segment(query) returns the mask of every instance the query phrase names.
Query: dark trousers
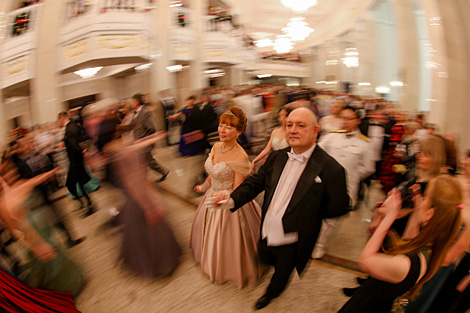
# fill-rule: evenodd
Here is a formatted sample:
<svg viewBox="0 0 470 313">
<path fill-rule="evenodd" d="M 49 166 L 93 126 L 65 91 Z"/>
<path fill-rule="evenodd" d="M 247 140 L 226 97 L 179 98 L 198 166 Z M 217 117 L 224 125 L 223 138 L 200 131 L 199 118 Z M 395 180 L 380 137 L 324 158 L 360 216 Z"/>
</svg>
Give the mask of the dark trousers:
<svg viewBox="0 0 470 313">
<path fill-rule="evenodd" d="M 167 175 L 169 171 L 169 170 L 161 165 L 153 158 L 152 153 L 152 151 L 153 145 L 152 148 L 148 149 L 145 150 L 145 158 L 149 167 L 153 170 L 161 174 L 162 175 Z"/>
<path fill-rule="evenodd" d="M 297 243 L 280 246 L 267 246 L 267 241 L 265 239 L 258 241 L 258 253 L 261 260 L 270 265 L 274 266 L 275 270 L 265 294 L 270 297 L 274 298 L 280 295 L 286 287 L 289 281 L 291 274 L 295 268 L 296 262 L 296 257 Z"/>
<path fill-rule="evenodd" d="M 89 197 L 84 188 L 84 185 L 90 181 L 91 179 L 86 170 L 84 163 L 80 162 L 76 163 L 72 163 L 71 161 L 69 166 L 69 170 L 67 176 L 66 182 L 65 184 L 71 195 L 72 195 L 78 200 L 80 200 L 77 189 L 77 184 L 81 190 L 83 195 L 87 200 L 89 205 L 92 203 Z"/>
</svg>

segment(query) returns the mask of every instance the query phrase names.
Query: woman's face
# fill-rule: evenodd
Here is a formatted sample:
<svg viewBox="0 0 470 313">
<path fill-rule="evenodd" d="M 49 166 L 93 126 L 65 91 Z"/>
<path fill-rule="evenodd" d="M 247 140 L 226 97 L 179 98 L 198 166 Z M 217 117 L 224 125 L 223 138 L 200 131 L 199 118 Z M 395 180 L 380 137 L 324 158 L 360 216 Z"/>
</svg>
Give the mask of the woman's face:
<svg viewBox="0 0 470 313">
<path fill-rule="evenodd" d="M 420 151 L 417 155 L 417 162 L 416 167 L 422 170 L 426 170 L 424 171 L 431 169 L 432 165 L 432 156 L 426 152 Z"/>
<path fill-rule="evenodd" d="M 218 128 L 218 130 L 220 141 L 225 142 L 229 142 L 235 140 L 240 133 L 236 128 L 236 127 L 226 123 L 227 122 L 220 122 Z"/>
<path fill-rule="evenodd" d="M 336 115 L 339 114 L 340 110 L 340 105 L 338 103 L 334 103 L 331 105 L 330 112 L 332 115 Z"/>
<path fill-rule="evenodd" d="M 462 159 L 462 167 L 464 171 L 464 172 L 466 175 L 470 175 L 470 157 L 467 157 Z"/>
<path fill-rule="evenodd" d="M 280 111 L 279 114 L 278 120 L 281 126 L 284 126 L 287 120 L 287 115 L 288 117 L 287 111 L 283 109 L 283 110 Z"/>
</svg>

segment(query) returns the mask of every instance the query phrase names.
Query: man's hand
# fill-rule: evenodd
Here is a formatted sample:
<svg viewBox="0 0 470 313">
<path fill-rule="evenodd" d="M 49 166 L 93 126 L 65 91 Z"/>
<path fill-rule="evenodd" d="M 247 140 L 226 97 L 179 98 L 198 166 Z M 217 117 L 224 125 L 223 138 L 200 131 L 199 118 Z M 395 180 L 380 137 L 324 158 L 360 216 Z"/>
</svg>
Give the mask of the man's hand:
<svg viewBox="0 0 470 313">
<path fill-rule="evenodd" d="M 212 198 L 213 206 L 216 207 L 220 207 L 220 206 L 228 204 L 230 197 L 230 192 L 227 190 L 223 190 L 214 194 L 211 198 Z"/>
<path fill-rule="evenodd" d="M 231 205 L 230 203 L 230 191 L 226 190 L 224 190 L 218 192 L 211 197 L 207 199 L 206 203 L 209 211 L 228 209 L 234 208 L 233 207 L 233 200 Z"/>
</svg>

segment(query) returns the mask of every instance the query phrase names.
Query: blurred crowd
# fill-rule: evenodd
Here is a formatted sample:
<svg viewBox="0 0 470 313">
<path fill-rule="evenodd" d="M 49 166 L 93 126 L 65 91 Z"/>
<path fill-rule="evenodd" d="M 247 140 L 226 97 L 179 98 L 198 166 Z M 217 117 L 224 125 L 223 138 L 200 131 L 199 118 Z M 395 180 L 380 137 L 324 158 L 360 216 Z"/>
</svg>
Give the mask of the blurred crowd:
<svg viewBox="0 0 470 313">
<path fill-rule="evenodd" d="M 350 199 L 350 210 L 356 210 L 364 205 L 374 211 L 369 231 L 372 236 L 361 256 L 360 265 L 371 277 L 359 287 L 343 290 L 351 299 L 341 312 L 368 312 L 363 303 L 373 300 L 363 295 L 380 286 L 388 296 L 376 295 L 385 304 L 383 312 L 389 312 L 388 304 L 406 306 L 406 312 L 464 312 L 469 308 L 470 232 L 470 151 L 462 153 L 457 132 L 440 132 L 437 126 L 426 121 L 426 112 L 405 112 L 397 104 L 381 99 L 310 88 L 266 85 L 249 86 L 223 86 L 209 87 L 187 97 L 181 104 L 169 90 L 161 91 L 158 102 L 152 103 L 148 96 L 137 94 L 126 99 L 104 99 L 88 106 L 58 113 L 57 122 L 30 129 L 15 128 L 8 133 L 8 145 L 3 149 L 0 169 L 2 201 L 0 207 L 2 268 L 31 287 L 78 294 L 85 280 L 79 265 L 70 260 L 65 249 L 80 243 L 84 238 L 76 238 L 62 210 L 58 209 L 53 199 L 54 194 L 65 187 L 85 218 L 97 211 L 89 193 L 97 191 L 101 183 L 94 173 L 103 171 L 105 180 L 124 191 L 128 203 L 112 218 L 113 225 L 125 225 L 120 256 L 130 268 L 144 276 L 167 275 L 177 265 L 181 250 L 161 213 L 161 203 L 148 197 L 150 183 L 146 174 L 147 166 L 159 174 L 157 183 L 172 173 L 151 154 L 156 145 L 178 145 L 178 156 L 187 157 L 203 154 L 211 160 L 216 156 L 228 164 L 233 160 L 225 158 L 241 148 L 234 161 L 250 162 L 243 171 L 231 166 L 234 173 L 256 173 L 272 152 L 289 148 L 285 133 L 289 131 L 289 114 L 299 108 L 309 109 L 318 119 L 317 144 L 337 161 L 346 171 L 347 192 Z M 344 216 L 324 220 L 312 257 L 322 259 Z M 413 265 L 411 254 L 423 255 L 421 272 L 398 260 L 389 267 L 404 272 L 404 276 L 386 276 L 387 263 L 376 255 L 408 255 Z M 13 242 L 22 243 L 30 255 L 26 267 L 8 247 Z M 374 183 L 387 195 L 384 203 L 376 205 L 368 202 L 368 193 Z M 418 276 L 405 288 L 393 292 L 376 281 L 400 284 L 414 270 Z M 194 183 L 196 193 L 205 192 L 211 183 L 206 161 L 206 173 Z M 439 210 L 450 210 L 449 206 L 455 209 L 453 221 L 436 220 Z M 64 232 L 65 242 L 58 242 L 49 235 L 57 227 Z M 440 231 L 449 234 L 441 238 L 426 225 L 448 225 Z M 213 26 L 215 31 L 225 15 L 218 14 Z M 252 281 L 253 277 L 242 277 L 238 283 L 243 286 L 245 280 Z M 163 249 L 168 252 L 164 261 L 158 252 Z M 204 252 L 195 258 L 204 265 Z M 428 240 L 417 240 L 425 230 Z M 32 291 L 25 285 L 21 291 L 27 295 Z M 238 127 L 234 121 L 244 121 L 243 127 Z M 157 125 L 163 125 L 163 132 L 157 132 Z M 260 210 L 253 203 L 249 210 Z M 394 236 L 384 236 L 392 229 Z M 214 153 L 215 144 L 221 152 Z M 202 201 L 201 207 L 209 213 Z"/>
</svg>

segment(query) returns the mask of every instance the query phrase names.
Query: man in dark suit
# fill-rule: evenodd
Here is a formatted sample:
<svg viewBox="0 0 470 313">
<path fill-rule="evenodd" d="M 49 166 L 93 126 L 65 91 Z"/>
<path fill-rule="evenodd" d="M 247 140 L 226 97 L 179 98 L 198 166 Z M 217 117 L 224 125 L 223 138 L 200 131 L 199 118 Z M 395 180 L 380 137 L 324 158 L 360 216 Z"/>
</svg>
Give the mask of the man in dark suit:
<svg viewBox="0 0 470 313">
<path fill-rule="evenodd" d="M 143 95 L 138 93 L 132 97 L 135 113 L 134 118 L 131 123 L 131 125 L 135 140 L 140 139 L 148 136 L 156 132 L 156 129 L 153 118 L 152 113 L 145 108 L 144 103 Z M 155 171 L 160 173 L 162 176 L 159 181 L 165 180 L 168 175 L 170 170 L 162 166 L 154 159 L 152 155 L 153 145 L 146 147 L 145 150 L 145 156 L 149 167 Z"/>
<path fill-rule="evenodd" d="M 225 207 L 235 211 L 249 201 L 255 198 L 260 192 L 265 191 L 262 210 L 261 233 L 258 249 L 259 257 L 265 262 L 274 266 L 275 270 L 270 283 L 264 295 L 257 301 L 255 308 L 260 309 L 266 306 L 284 290 L 294 269 L 300 274 L 306 266 L 315 245 L 321 227 L 322 219 L 336 217 L 346 214 L 349 210 L 349 199 L 346 186 L 345 171 L 341 165 L 316 144 L 316 140 L 319 128 L 316 117 L 312 111 L 306 108 L 298 108 L 290 113 L 286 125 L 286 139 L 291 147 L 272 152 L 265 163 L 256 174 L 249 177 L 236 189 L 229 196 L 227 192 L 221 191 L 214 196 L 214 206 L 218 206 L 222 203 L 226 203 Z"/>
<path fill-rule="evenodd" d="M 95 212 L 90 198 L 84 189 L 84 185 L 90 181 L 91 179 L 86 170 L 84 162 L 83 149 L 80 144 L 89 138 L 84 133 L 83 129 L 79 123 L 71 120 L 65 111 L 64 112 L 59 113 L 59 126 L 65 126 L 64 142 L 69 160 L 69 168 L 66 181 L 66 186 L 71 194 L 81 203 L 81 207 L 85 206 L 80 199 L 81 198 L 78 194 L 77 185 L 79 186 L 83 195 L 87 199 L 88 210 L 84 213 L 88 216 Z"/>
</svg>

